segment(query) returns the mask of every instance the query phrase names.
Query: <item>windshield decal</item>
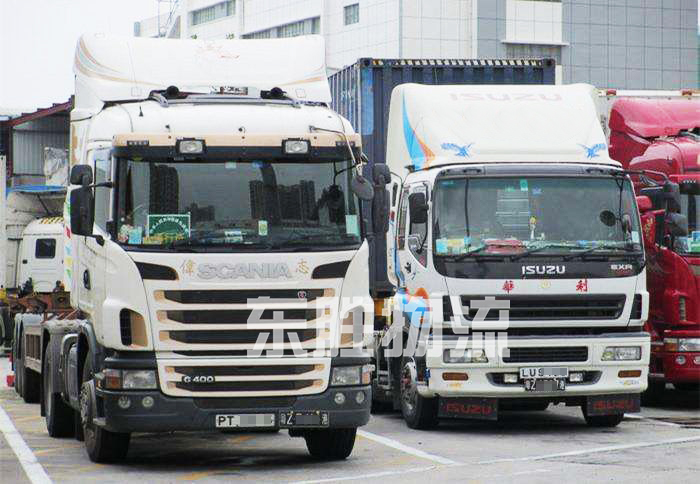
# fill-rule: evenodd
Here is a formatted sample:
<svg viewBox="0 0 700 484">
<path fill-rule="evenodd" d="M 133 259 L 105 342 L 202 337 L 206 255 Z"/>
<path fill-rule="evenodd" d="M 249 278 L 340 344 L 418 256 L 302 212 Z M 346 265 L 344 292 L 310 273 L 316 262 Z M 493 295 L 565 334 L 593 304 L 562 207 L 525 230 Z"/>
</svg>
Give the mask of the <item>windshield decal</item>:
<svg viewBox="0 0 700 484">
<path fill-rule="evenodd" d="M 151 240 L 161 240 L 161 243 L 167 243 L 175 240 L 184 239 L 190 237 L 190 214 L 149 214 L 147 219 L 148 221 L 148 226 L 147 230 L 148 236 Z"/>
</svg>

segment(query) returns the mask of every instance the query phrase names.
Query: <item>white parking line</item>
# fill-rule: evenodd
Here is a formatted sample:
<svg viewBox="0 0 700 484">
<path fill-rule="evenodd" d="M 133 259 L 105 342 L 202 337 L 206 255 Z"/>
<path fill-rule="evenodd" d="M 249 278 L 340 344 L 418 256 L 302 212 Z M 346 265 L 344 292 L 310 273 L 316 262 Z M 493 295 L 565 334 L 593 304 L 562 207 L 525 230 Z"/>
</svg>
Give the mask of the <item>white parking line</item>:
<svg viewBox="0 0 700 484">
<path fill-rule="evenodd" d="M 507 458 L 490 460 L 477 462 L 477 464 L 488 464 L 506 462 L 513 462 L 541 460 L 560 457 L 565 457 L 582 455 L 605 452 L 625 450 L 630 449 L 674 444 L 700 441 L 700 436 L 693 437 L 679 438 L 653 442 L 643 442 L 632 444 L 626 444 L 609 446 L 582 450 L 535 456 L 516 458 Z"/>
<path fill-rule="evenodd" d="M 439 463 L 439 464 L 452 466 L 456 465 L 460 465 L 460 463 L 447 458 L 425 452 L 421 450 L 413 448 L 395 440 L 375 434 L 362 430 L 358 430 L 357 434 L 363 437 L 412 455 Z"/>
<path fill-rule="evenodd" d="M 427 467 L 412 468 L 401 470 L 391 471 L 387 471 L 357 475 L 314 480 L 298 481 L 290 483 L 293 484 L 311 484 L 331 482 L 345 481 L 365 479 L 376 478 L 399 475 L 401 474 L 416 473 L 430 471 L 435 469 L 439 466 L 429 466 Z"/>
<path fill-rule="evenodd" d="M 1 406 L 0 408 L 0 430 L 10 446 L 24 470 L 29 480 L 34 484 L 49 484 L 52 482 L 42 466 L 37 460 L 35 456 L 13 424 L 10 418 Z"/>
</svg>

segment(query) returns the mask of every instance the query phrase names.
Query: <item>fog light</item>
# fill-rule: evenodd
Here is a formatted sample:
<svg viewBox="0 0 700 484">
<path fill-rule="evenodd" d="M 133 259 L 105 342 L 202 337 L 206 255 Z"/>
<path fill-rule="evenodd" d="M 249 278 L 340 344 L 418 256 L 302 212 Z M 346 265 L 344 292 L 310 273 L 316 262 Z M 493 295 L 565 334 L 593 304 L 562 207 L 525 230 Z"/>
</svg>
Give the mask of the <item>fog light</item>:
<svg viewBox="0 0 700 484">
<path fill-rule="evenodd" d="M 357 392 L 355 396 L 355 400 L 357 404 L 362 404 L 365 400 L 365 396 L 364 392 L 360 391 L 358 392 Z"/>
<path fill-rule="evenodd" d="M 344 404 L 345 400 L 345 395 L 342 393 L 336 393 L 334 396 L 334 402 L 339 405 L 340 405 Z"/>
<path fill-rule="evenodd" d="M 129 408 L 131 404 L 131 402 L 130 398 L 125 396 L 121 396 L 118 400 L 118 405 L 121 409 L 125 410 Z"/>
<path fill-rule="evenodd" d="M 505 373 L 503 377 L 503 379 L 504 383 L 508 383 L 510 384 L 517 383 L 519 378 L 518 374 L 514 373 Z"/>
<path fill-rule="evenodd" d="M 678 365 L 684 365 L 686 362 L 686 357 L 683 355 L 678 355 L 675 360 Z"/>
<path fill-rule="evenodd" d="M 569 381 L 573 383 L 579 382 L 583 382 L 584 378 L 584 373 L 582 372 L 571 372 L 569 375 Z"/>
<path fill-rule="evenodd" d="M 153 407 L 155 402 L 154 401 L 153 397 L 149 396 L 147 396 L 143 398 L 141 403 L 144 408 L 149 409 Z"/>
</svg>

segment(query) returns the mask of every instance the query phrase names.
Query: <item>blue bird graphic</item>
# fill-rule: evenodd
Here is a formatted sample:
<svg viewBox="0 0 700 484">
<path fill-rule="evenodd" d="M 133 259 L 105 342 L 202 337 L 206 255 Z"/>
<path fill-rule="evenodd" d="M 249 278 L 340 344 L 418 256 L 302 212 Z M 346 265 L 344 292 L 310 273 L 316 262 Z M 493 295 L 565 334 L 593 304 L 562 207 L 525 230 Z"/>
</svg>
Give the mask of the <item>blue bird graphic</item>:
<svg viewBox="0 0 700 484">
<path fill-rule="evenodd" d="M 586 152 L 586 158 L 591 159 L 599 156 L 598 152 L 607 148 L 606 144 L 600 143 L 589 147 L 583 144 L 579 144 Z"/>
<path fill-rule="evenodd" d="M 456 156 L 469 158 L 471 155 L 471 147 L 475 144 L 473 143 L 464 146 L 460 146 L 456 144 L 452 143 L 443 143 L 441 146 L 443 150 L 454 150 L 456 155 Z"/>
</svg>

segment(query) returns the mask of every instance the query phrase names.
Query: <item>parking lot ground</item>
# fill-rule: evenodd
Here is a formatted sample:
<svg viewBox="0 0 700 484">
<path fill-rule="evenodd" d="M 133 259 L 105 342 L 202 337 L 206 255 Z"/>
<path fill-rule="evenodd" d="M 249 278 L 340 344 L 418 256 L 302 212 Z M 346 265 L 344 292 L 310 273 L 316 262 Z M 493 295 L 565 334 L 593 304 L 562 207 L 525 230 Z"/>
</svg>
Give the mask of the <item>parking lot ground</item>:
<svg viewBox="0 0 700 484">
<path fill-rule="evenodd" d="M 5 483 L 48 482 L 64 482 L 136 483 L 253 481 L 262 482 L 343 482 L 347 481 L 418 482 L 553 482 L 565 480 L 588 482 L 611 480 L 618 482 L 696 482 L 700 471 L 700 395 L 668 390 L 662 402 L 653 407 L 644 407 L 640 414 L 629 416 L 619 427 L 612 429 L 593 429 L 586 426 L 578 408 L 552 407 L 544 412 L 512 412 L 503 414 L 497 423 L 444 421 L 435 431 L 415 431 L 408 429 L 398 413 L 374 415 L 369 424 L 360 431 L 353 454 L 348 460 L 339 462 L 319 462 L 308 456 L 303 439 L 292 439 L 285 433 L 175 433 L 166 435 L 138 434 L 133 437 L 127 461 L 118 465 L 100 465 L 89 462 L 81 442 L 70 439 L 53 439 L 48 436 L 38 406 L 26 404 L 9 388 L 0 388 L 0 423 L 4 414 L 18 432 L 14 434 L 0 424 L 0 480 Z M 18 440 L 25 443 L 29 455 L 20 453 L 22 464 L 8 440 Z"/>
</svg>

